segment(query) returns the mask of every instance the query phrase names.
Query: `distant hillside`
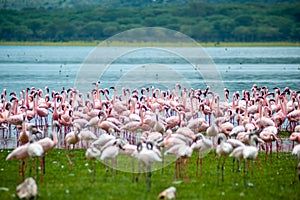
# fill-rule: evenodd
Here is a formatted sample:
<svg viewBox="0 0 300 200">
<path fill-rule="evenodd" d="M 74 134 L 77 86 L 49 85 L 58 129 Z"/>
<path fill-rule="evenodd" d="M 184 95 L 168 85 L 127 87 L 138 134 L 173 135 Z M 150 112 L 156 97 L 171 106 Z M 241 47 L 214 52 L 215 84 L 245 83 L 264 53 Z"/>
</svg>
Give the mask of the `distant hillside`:
<svg viewBox="0 0 300 200">
<path fill-rule="evenodd" d="M 118 33 L 135 28 L 146 27 L 162 27 L 181 32 L 189 36 L 198 41 L 205 42 L 259 42 L 282 41 L 289 41 L 300 42 L 300 2 L 294 3 L 269 4 L 265 3 L 246 3 L 214 4 L 199 2 L 190 2 L 189 4 L 180 6 L 170 5 L 166 6 L 119 8 L 105 8 L 97 7 L 82 9 L 62 9 L 52 10 L 49 6 L 48 10 L 36 8 L 16 9 L 2 9 L 0 12 L 0 41 L 59 41 L 63 42 L 68 41 L 87 41 L 104 40 Z"/>
<path fill-rule="evenodd" d="M 11 9 L 37 8 L 42 8 L 51 10 L 54 9 L 70 9 L 93 8 L 97 7 L 100 8 L 110 8 L 133 7 L 145 7 L 160 6 L 181 5 L 185 5 L 191 2 L 202 2 L 218 4 L 222 3 L 241 3 L 252 2 L 271 3 L 275 3 L 286 2 L 290 3 L 297 2 L 297 0 L 0 0 L 0 8 Z"/>
</svg>

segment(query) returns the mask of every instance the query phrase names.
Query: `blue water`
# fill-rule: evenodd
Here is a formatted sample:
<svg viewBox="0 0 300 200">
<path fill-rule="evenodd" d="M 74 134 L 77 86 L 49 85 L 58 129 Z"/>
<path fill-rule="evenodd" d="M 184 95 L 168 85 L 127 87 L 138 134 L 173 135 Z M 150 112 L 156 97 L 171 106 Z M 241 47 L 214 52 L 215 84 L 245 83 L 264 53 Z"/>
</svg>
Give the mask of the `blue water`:
<svg viewBox="0 0 300 200">
<path fill-rule="evenodd" d="M 67 88 L 74 87 L 76 78 L 82 74 L 82 68 L 95 48 L 93 47 L 56 47 L 34 46 L 0 46 L 0 91 L 6 88 L 8 92 L 15 91 L 20 92 L 28 87 L 43 88 L 47 86 L 52 90 L 60 91 L 63 87 Z M 282 88 L 289 87 L 294 90 L 299 90 L 300 82 L 300 47 L 223 47 L 212 47 L 203 49 L 214 64 L 222 80 L 223 85 L 232 92 L 236 91 L 249 90 L 253 84 L 258 84 L 259 86 L 278 87 Z M 206 83 L 196 69 L 183 58 L 166 51 L 162 49 L 145 49 L 138 51 L 125 54 L 115 59 L 103 73 L 94 72 L 101 82 L 100 87 L 109 87 L 114 85 L 123 84 L 128 81 L 139 86 L 156 85 L 160 85 L 164 86 L 166 82 L 173 84 L 184 82 L 188 82 L 190 86 L 196 89 L 205 89 Z M 184 48 L 187 54 L 196 50 L 193 48 Z M 107 55 L 100 55 L 104 58 Z M 95 63 L 97 69 L 98 63 Z"/>
</svg>

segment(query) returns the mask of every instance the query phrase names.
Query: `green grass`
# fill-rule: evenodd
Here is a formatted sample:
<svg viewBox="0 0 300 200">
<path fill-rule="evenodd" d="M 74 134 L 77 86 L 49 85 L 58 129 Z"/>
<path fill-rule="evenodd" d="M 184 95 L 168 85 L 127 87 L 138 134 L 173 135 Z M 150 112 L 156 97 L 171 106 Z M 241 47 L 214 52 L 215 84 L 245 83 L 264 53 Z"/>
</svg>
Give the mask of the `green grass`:
<svg viewBox="0 0 300 200">
<path fill-rule="evenodd" d="M 112 176 L 110 170 L 107 174 L 104 166 L 99 160 L 96 164 L 96 173 L 95 182 L 92 182 L 92 175 L 90 171 L 91 163 L 87 162 L 85 158 L 85 150 L 76 150 L 73 159 L 73 169 L 70 169 L 64 150 L 56 149 L 46 155 L 46 172 L 43 183 L 38 183 L 39 195 L 38 199 L 120 199 L 124 200 L 129 199 L 156 199 L 159 192 L 168 187 L 174 185 L 177 189 L 178 199 L 281 199 L 298 199 L 300 195 L 300 183 L 297 178 L 295 168 L 296 164 L 295 159 L 290 153 L 286 153 L 280 152 L 278 160 L 273 154 L 273 163 L 264 160 L 265 153 L 261 152 L 260 157 L 262 169 L 258 169 L 257 165 L 254 166 L 253 179 L 250 172 L 248 182 L 252 182 L 255 186 L 244 186 L 243 177 L 243 171 L 236 174 L 232 173 L 232 159 L 227 159 L 225 165 L 225 180 L 218 185 L 217 182 L 217 160 L 212 153 L 205 157 L 203 161 L 203 177 L 197 177 L 195 176 L 196 166 L 195 161 L 196 157 L 196 152 L 189 162 L 188 171 L 189 181 L 187 182 L 183 179 L 181 183 L 174 182 L 174 162 L 164 168 L 164 175 L 160 169 L 152 173 L 152 184 L 150 192 L 146 192 L 147 186 L 145 174 L 142 174 L 138 183 L 132 181 L 132 174 L 127 172 L 119 171 L 116 175 Z M 19 162 L 14 160 L 9 161 L 5 161 L 5 158 L 8 154 L 10 150 L 0 150 L 0 157 L 1 160 L 0 165 L 0 199 L 17 199 L 16 194 L 16 186 L 22 181 L 17 171 Z M 29 170 L 27 170 L 26 177 L 29 177 Z M 233 185 L 235 179 L 238 185 Z M 8 187 L 8 191 L 2 189 Z"/>
<path fill-rule="evenodd" d="M 282 46 L 284 47 L 289 46 L 293 47 L 294 46 L 298 47 L 300 44 L 299 42 L 219 42 L 221 43 L 208 42 L 202 43 L 204 42 L 197 42 L 203 47 L 257 47 L 275 47 Z M 81 41 L 59 42 L 47 42 L 43 41 L 35 42 L 28 42 L 8 41 L 0 41 L 0 46 L 96 46 L 100 44 L 103 45 L 105 44 L 101 44 L 101 41 Z M 184 44 L 180 43 L 176 44 L 168 43 L 129 43 L 117 42 L 113 42 L 106 45 L 113 46 L 195 46 L 195 44 L 188 44 L 190 43 Z"/>
</svg>

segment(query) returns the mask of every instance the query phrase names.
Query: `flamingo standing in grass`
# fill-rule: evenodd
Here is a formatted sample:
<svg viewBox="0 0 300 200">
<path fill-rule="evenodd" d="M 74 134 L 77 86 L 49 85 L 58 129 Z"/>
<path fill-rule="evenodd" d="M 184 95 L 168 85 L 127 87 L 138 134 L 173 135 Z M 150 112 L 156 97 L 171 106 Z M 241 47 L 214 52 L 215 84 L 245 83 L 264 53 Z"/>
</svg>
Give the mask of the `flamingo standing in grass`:
<svg viewBox="0 0 300 200">
<path fill-rule="evenodd" d="M 294 148 L 294 144 L 296 140 L 297 143 L 300 143 L 300 125 L 298 125 L 294 128 L 294 132 L 292 133 L 291 133 L 290 137 L 289 137 L 293 144 L 292 143 L 292 148 Z"/>
<path fill-rule="evenodd" d="M 292 155 L 296 156 L 296 161 L 297 159 L 298 164 L 296 168 L 296 169 L 299 179 L 300 182 L 300 144 L 298 144 L 294 146 L 292 151 Z"/>
<path fill-rule="evenodd" d="M 92 161 L 92 182 L 94 182 L 95 178 L 96 171 L 95 164 L 95 160 L 100 158 L 101 152 L 100 150 L 93 146 L 92 146 L 87 149 L 85 154 L 86 158 L 88 161 Z"/>
<path fill-rule="evenodd" d="M 29 125 L 28 130 L 29 128 L 29 144 L 27 148 L 29 158 L 32 159 L 36 159 L 36 161 L 38 161 L 37 159 L 42 157 L 44 153 L 44 151 L 42 145 L 37 142 L 33 140 L 32 133 L 32 131 L 33 125 Z M 36 177 L 38 173 L 38 167 L 39 166 L 35 165 L 36 171 Z M 42 179 L 42 171 L 41 173 L 41 181 Z M 30 170 L 31 172 L 31 169 Z"/>
<path fill-rule="evenodd" d="M 42 166 L 43 172 L 45 175 L 45 159 L 46 153 L 55 148 L 58 142 L 58 140 L 56 128 L 60 129 L 59 123 L 57 121 L 53 121 L 52 124 L 52 139 L 48 137 L 46 137 L 37 141 L 37 143 L 38 143 L 43 147 L 44 153 L 42 157 Z"/>
<path fill-rule="evenodd" d="M 151 169 L 152 164 L 156 162 L 162 162 L 160 152 L 155 151 L 154 148 L 153 143 L 149 142 L 146 143 L 146 148 L 144 148 L 142 143 L 140 141 L 137 145 L 137 151 L 133 153 L 135 154 L 133 156 L 137 158 L 147 169 L 148 174 L 147 179 L 147 183 L 148 183 L 147 187 L 147 191 L 149 192 L 151 187 L 151 178 L 152 174 Z M 136 179 L 138 182 L 138 178 L 140 174 L 140 170 L 139 168 L 139 173 L 137 179 Z"/>
<path fill-rule="evenodd" d="M 230 153 L 229 157 L 232 157 L 233 159 L 233 173 L 234 171 L 234 164 L 236 158 L 238 160 L 237 165 L 237 170 L 235 171 L 240 171 L 241 160 L 243 159 L 243 149 L 245 145 L 244 143 L 237 139 L 235 139 L 231 138 L 227 140 L 228 143 L 232 145 L 233 149 L 234 150 Z"/>
<path fill-rule="evenodd" d="M 200 176 L 202 176 L 202 163 L 203 157 L 207 155 L 211 150 L 213 146 L 212 141 L 208 139 L 204 138 L 206 137 L 201 133 L 198 133 L 196 136 L 196 142 L 192 144 L 191 148 L 198 151 L 198 154 L 196 164 L 196 176 L 198 176 L 198 171 L 199 161 L 200 163 Z"/>
<path fill-rule="evenodd" d="M 258 150 L 259 137 L 258 139 L 257 135 L 251 134 L 249 136 L 249 141 L 250 145 L 248 145 L 244 146 L 243 150 L 244 166 L 244 185 L 246 185 L 246 177 L 247 173 L 246 166 L 246 160 L 248 163 L 248 168 L 250 167 L 249 162 L 252 161 L 251 171 L 252 177 L 253 179 L 253 168 L 254 162 L 257 158 L 259 149 Z M 250 184 L 249 182 L 248 185 Z"/>
<path fill-rule="evenodd" d="M 73 156 L 74 154 L 74 150 L 75 146 L 79 141 L 80 140 L 78 135 L 80 130 L 79 131 L 79 126 L 76 124 L 74 124 L 74 131 L 72 131 L 66 134 L 65 138 L 66 148 L 66 156 L 69 162 L 70 168 L 72 169 L 73 164 L 68 152 L 68 151 L 70 147 L 70 145 L 73 145 Z"/>
<path fill-rule="evenodd" d="M 268 155 L 268 151 L 270 151 L 270 162 L 272 162 L 272 143 L 273 141 L 277 141 L 278 139 L 274 133 L 269 131 L 262 131 L 259 135 L 259 136 L 266 144 L 266 155 L 265 160 L 267 160 Z M 268 144 L 269 142 L 270 146 L 268 148 Z M 270 150 L 267 149 L 270 148 Z"/>
<path fill-rule="evenodd" d="M 26 143 L 25 145 L 19 146 L 10 153 L 6 158 L 6 160 L 18 160 L 22 163 L 20 164 L 19 165 L 18 169 L 19 175 L 21 170 L 22 177 L 22 181 L 24 181 L 26 168 L 27 164 L 27 160 L 29 156 L 27 151 L 29 143 Z"/>
<path fill-rule="evenodd" d="M 114 166 L 117 170 L 117 161 L 116 159 L 119 154 L 120 149 L 122 149 L 121 143 L 121 139 L 113 139 L 111 140 L 110 140 L 106 143 L 100 148 L 101 155 L 100 156 L 100 160 L 102 161 L 107 165 L 106 161 L 109 159 L 111 159 L 112 163 L 111 167 L 112 173 L 113 176 L 113 172 Z M 107 173 L 108 169 L 108 167 L 106 170 Z M 115 163 L 115 167 L 114 165 Z"/>
<path fill-rule="evenodd" d="M 224 166 L 226 158 L 227 158 L 233 149 L 232 145 L 226 142 L 227 138 L 226 138 L 225 134 L 221 133 L 219 133 L 217 137 L 217 144 L 218 144 L 216 148 L 216 152 L 218 156 L 218 164 L 217 168 L 218 172 L 218 176 L 217 183 L 219 184 L 220 166 L 221 158 L 223 158 L 223 161 L 221 166 L 222 174 L 222 182 L 224 182 Z"/>
<path fill-rule="evenodd" d="M 300 144 L 298 144 L 294 146 L 292 153 L 292 155 L 295 155 L 298 162 L 300 162 Z"/>
<path fill-rule="evenodd" d="M 86 148 L 88 148 L 91 142 L 93 142 L 97 140 L 98 139 L 96 135 L 91 131 L 86 128 L 85 128 L 81 130 L 79 134 L 79 137 L 82 142 L 86 141 L 84 142 L 86 142 Z"/>
<path fill-rule="evenodd" d="M 171 154 L 176 155 L 176 159 L 175 168 L 174 173 L 175 171 L 175 178 L 179 178 L 178 177 L 182 178 L 188 163 L 188 158 L 190 158 L 193 152 L 192 145 L 191 147 L 193 140 L 196 138 L 187 137 L 187 135 L 182 134 L 182 131 L 178 131 L 178 130 L 180 130 L 179 128 L 175 134 L 169 133 L 168 134 L 164 141 L 164 147 L 167 149 L 164 154 L 165 155 Z M 186 180 L 188 180 L 188 177 L 186 177 Z"/>
</svg>

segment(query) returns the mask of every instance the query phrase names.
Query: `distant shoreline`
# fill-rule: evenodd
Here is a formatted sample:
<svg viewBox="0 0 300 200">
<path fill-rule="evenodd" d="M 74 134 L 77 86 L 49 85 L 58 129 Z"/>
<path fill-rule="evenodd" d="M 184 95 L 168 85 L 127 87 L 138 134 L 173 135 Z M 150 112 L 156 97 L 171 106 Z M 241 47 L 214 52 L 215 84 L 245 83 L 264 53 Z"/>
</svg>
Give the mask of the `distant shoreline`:
<svg viewBox="0 0 300 200">
<path fill-rule="evenodd" d="M 89 42 L 83 41 L 61 42 L 43 42 L 45 41 L 37 42 L 29 42 L 9 41 L 0 41 L 0 46 L 97 46 L 101 44 L 101 46 L 173 46 L 177 47 L 182 46 L 182 47 L 187 46 L 195 46 L 195 44 L 181 43 L 174 43 L 176 44 L 168 43 L 122 43 L 118 42 L 106 44 L 105 43 L 101 43 L 101 41 L 87 41 Z M 203 47 L 281 47 L 279 46 L 286 47 L 298 47 L 300 46 L 300 42 L 222 42 L 218 43 L 210 42 L 205 42 L 203 43 L 199 42 L 197 43 Z"/>
</svg>

